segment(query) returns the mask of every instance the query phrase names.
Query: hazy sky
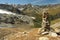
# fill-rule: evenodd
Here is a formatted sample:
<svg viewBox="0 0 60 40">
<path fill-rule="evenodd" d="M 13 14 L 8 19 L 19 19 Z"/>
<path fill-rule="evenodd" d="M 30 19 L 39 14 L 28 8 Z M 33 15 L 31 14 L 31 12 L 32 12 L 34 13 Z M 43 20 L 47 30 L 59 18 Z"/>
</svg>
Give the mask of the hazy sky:
<svg viewBox="0 0 60 40">
<path fill-rule="evenodd" d="M 0 0 L 0 3 L 6 3 L 17 4 L 26 4 L 30 3 L 35 5 L 36 4 L 40 5 L 44 4 L 42 5 L 47 4 L 53 4 L 60 3 L 60 0 Z"/>
</svg>

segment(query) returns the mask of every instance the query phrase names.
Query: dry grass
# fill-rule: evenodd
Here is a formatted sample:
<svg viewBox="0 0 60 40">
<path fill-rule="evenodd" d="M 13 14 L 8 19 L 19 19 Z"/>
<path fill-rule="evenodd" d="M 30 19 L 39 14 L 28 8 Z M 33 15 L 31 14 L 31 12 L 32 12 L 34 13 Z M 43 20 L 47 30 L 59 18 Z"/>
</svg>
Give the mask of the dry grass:
<svg viewBox="0 0 60 40">
<path fill-rule="evenodd" d="M 0 28 L 0 33 L 1 31 L 0 36 L 0 40 L 2 40 L 4 37 L 4 40 L 39 40 L 40 37 L 46 37 L 50 39 L 48 40 L 59 40 L 60 39 L 59 35 L 58 37 L 53 37 L 45 35 L 43 36 L 38 35 L 38 28 L 35 28 L 27 32 L 30 32 L 26 34 L 21 33 L 25 31 L 21 31 L 21 28 L 20 30 L 16 28 Z M 6 36 L 1 36 L 4 35 Z M 7 34 L 9 35 L 6 35 Z"/>
</svg>

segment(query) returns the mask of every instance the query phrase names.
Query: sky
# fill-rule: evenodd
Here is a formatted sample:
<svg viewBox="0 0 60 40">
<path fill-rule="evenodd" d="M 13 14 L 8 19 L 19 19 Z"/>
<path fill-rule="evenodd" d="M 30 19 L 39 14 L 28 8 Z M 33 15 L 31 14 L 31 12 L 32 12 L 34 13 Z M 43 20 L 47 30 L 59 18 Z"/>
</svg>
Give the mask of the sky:
<svg viewBox="0 0 60 40">
<path fill-rule="evenodd" d="M 0 4 L 4 3 L 2 4 L 6 3 L 11 4 L 23 4 L 24 5 L 25 4 L 29 4 L 30 3 L 34 5 L 40 5 L 51 4 L 58 4 L 59 3 L 60 5 L 60 0 L 0 0 Z"/>
</svg>

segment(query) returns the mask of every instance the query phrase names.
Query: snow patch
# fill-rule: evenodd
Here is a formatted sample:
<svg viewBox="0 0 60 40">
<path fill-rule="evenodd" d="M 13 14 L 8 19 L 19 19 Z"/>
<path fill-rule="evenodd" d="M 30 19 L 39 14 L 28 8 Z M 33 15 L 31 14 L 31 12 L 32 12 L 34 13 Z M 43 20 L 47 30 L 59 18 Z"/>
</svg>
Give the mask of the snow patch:
<svg viewBox="0 0 60 40">
<path fill-rule="evenodd" d="M 1 9 L 0 10 L 0 14 L 11 14 L 15 15 L 17 13 L 15 13 L 8 11 Z"/>
<path fill-rule="evenodd" d="M 21 11 L 25 8 L 17 8 Z"/>
</svg>

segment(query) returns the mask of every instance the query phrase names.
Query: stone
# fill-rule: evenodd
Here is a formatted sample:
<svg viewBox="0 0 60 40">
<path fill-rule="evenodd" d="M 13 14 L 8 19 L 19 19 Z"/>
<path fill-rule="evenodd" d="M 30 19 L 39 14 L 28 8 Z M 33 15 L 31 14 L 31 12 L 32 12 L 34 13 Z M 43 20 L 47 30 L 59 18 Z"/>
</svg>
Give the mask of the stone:
<svg viewBox="0 0 60 40">
<path fill-rule="evenodd" d="M 55 31 L 56 32 L 60 32 L 60 29 L 56 28 Z"/>
<path fill-rule="evenodd" d="M 54 32 L 49 32 L 49 36 L 55 37 L 59 36 Z"/>
<path fill-rule="evenodd" d="M 46 35 L 50 33 L 48 32 L 43 32 L 42 35 Z"/>
<path fill-rule="evenodd" d="M 45 37 L 40 37 L 39 40 L 49 40 L 49 38 Z"/>
</svg>

